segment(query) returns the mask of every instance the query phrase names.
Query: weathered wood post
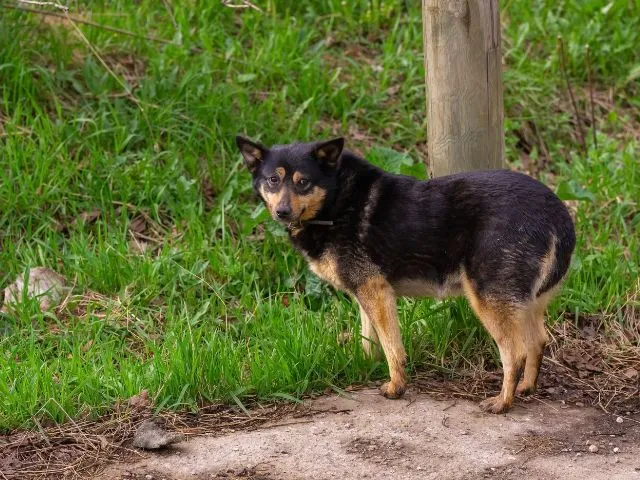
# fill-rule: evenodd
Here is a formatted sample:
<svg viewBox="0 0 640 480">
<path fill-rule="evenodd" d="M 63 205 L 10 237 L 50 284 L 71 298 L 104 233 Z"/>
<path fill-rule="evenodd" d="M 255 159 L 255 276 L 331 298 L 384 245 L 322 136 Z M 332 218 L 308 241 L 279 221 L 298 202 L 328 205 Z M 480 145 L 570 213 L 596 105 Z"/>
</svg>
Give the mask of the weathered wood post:
<svg viewBox="0 0 640 480">
<path fill-rule="evenodd" d="M 426 75 L 428 121 L 428 145 L 429 167 L 433 177 L 462 171 L 504 168 L 503 98 L 502 93 L 501 38 L 498 0 L 423 0 L 424 55 Z"/>
</svg>

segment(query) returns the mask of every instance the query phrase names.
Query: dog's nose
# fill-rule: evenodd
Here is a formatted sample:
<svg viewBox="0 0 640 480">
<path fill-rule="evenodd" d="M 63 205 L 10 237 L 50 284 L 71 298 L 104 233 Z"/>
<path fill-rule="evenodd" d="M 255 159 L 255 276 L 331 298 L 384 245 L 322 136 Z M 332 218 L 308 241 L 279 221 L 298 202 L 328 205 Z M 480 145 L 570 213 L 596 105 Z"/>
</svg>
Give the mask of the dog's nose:
<svg viewBox="0 0 640 480">
<path fill-rule="evenodd" d="M 286 219 L 290 216 L 291 212 L 291 208 L 287 206 L 279 206 L 276 211 L 276 215 L 281 219 Z"/>
</svg>

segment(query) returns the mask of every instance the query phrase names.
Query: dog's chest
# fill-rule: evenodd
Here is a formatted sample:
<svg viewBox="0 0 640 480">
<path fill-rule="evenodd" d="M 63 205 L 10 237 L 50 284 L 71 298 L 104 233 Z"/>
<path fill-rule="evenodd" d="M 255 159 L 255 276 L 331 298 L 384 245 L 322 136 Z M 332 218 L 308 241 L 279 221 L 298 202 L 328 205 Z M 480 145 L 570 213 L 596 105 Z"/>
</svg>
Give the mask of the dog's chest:
<svg viewBox="0 0 640 480">
<path fill-rule="evenodd" d="M 308 262 L 311 271 L 321 279 L 329 283 L 337 289 L 344 289 L 344 283 L 340 277 L 338 271 L 338 267 L 336 257 L 331 251 L 327 251 L 317 258 L 312 258 L 305 254 L 304 255 Z"/>
</svg>

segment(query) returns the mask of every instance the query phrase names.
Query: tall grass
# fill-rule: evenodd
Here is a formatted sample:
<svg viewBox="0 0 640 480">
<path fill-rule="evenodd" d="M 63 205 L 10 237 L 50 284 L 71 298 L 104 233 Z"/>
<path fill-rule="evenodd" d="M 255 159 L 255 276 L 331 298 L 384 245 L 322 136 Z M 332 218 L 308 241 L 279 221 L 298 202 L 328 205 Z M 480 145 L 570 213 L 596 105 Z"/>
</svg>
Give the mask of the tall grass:
<svg viewBox="0 0 640 480">
<path fill-rule="evenodd" d="M 147 388 L 160 408 L 195 408 L 203 402 L 297 397 L 305 393 L 383 378 L 387 366 L 364 358 L 358 341 L 340 345 L 335 338 L 345 330 L 357 331 L 357 311 L 348 299 L 318 282 L 253 197 L 250 181 L 231 142 L 238 131 L 272 144 L 344 133 L 350 146 L 390 169 L 424 176 L 425 109 L 420 10 L 409 2 L 263 1 L 264 12 L 228 9 L 217 4 L 173 2 L 177 30 L 160 2 L 90 2 L 74 14 L 136 33 L 170 39 L 169 46 L 78 24 L 85 41 L 70 22 L 0 9 L 0 286 L 4 287 L 29 266 L 46 265 L 64 274 L 75 287 L 67 308 L 58 315 L 39 312 L 34 301 L 19 306 L 17 315 L 0 316 L 0 430 L 98 412 Z M 628 127 L 638 120 L 637 86 L 627 79 L 640 62 L 636 48 L 640 23 L 629 2 L 536 2 L 504 2 L 507 156 L 512 165 L 520 166 L 525 156 L 515 134 L 526 121 L 534 122 L 551 160 L 539 175 L 577 203 L 578 248 L 570 277 L 550 316 L 555 319 L 564 311 L 614 314 L 638 292 L 639 237 L 637 144 Z M 411 368 L 451 368 L 495 354 L 490 341 L 462 299 L 443 302 L 400 300 L 400 311 Z M 555 47 L 555 35 L 564 36 L 570 59 L 568 74 L 576 86 L 585 86 L 584 45 L 590 43 L 598 91 L 615 88 L 614 101 L 599 109 L 599 148 L 583 154 L 573 139 Z M 533 159 L 542 154 L 538 143 L 525 154 Z"/>
</svg>

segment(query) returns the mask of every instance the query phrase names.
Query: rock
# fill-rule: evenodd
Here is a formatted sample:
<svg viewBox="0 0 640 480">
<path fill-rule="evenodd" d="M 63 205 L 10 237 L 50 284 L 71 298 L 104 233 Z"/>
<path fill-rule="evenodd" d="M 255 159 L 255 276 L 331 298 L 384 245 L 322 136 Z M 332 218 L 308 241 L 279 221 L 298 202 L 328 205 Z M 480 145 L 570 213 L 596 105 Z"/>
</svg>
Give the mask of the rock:
<svg viewBox="0 0 640 480">
<path fill-rule="evenodd" d="M 616 419 L 616 422 L 619 423 L 623 423 L 623 421 L 624 421 L 622 417 L 618 416 Z"/>
<path fill-rule="evenodd" d="M 597 445 L 592 444 L 592 445 L 589 446 L 589 451 L 592 453 L 597 453 L 599 449 Z"/>
<path fill-rule="evenodd" d="M 133 445 L 138 448 L 153 450 L 163 448 L 175 443 L 182 441 L 186 438 L 184 436 L 175 432 L 170 432 L 166 430 L 154 419 L 146 420 L 139 426 L 134 435 L 133 441 Z"/>
<path fill-rule="evenodd" d="M 618 447 L 614 447 L 613 449 L 613 453 L 617 454 L 618 453 L 620 452 L 620 448 Z"/>
<path fill-rule="evenodd" d="M 25 288 L 27 297 L 32 298 L 38 298 L 41 311 L 46 311 L 53 307 L 57 306 L 68 289 L 65 278 L 49 268 L 43 267 L 30 268 L 28 272 L 27 284 L 25 286 L 25 275 L 19 275 L 16 279 L 14 283 L 5 288 L 4 293 L 4 303 L 2 311 L 7 312 L 10 307 L 18 303 L 22 300 Z"/>
</svg>

